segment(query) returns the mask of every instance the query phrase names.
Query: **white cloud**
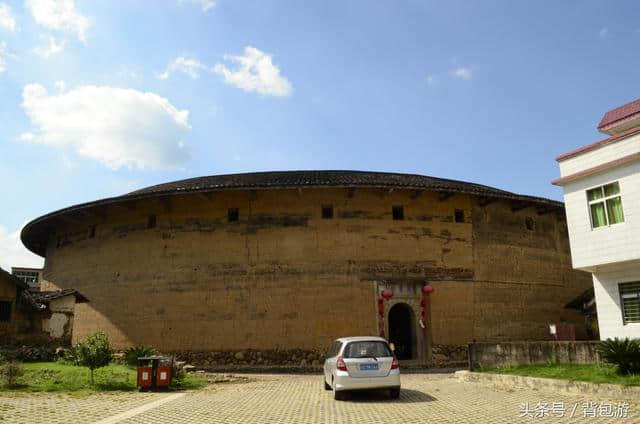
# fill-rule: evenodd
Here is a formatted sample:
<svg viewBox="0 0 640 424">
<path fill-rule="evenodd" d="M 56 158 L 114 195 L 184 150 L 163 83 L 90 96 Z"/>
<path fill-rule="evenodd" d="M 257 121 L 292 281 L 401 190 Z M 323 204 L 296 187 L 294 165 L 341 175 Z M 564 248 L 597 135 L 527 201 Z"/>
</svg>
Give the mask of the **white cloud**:
<svg viewBox="0 0 640 424">
<path fill-rule="evenodd" d="M 5 57 L 6 53 L 6 44 L 4 41 L 0 41 L 0 74 L 2 74 L 6 69 L 6 61 Z"/>
<path fill-rule="evenodd" d="M 12 14 L 11 8 L 6 4 L 0 2 L 0 29 L 10 32 L 14 32 L 16 29 L 16 22 Z"/>
<path fill-rule="evenodd" d="M 472 68 L 459 66 L 451 71 L 452 77 L 453 75 L 456 79 L 457 78 L 465 80 L 470 80 L 472 77 L 474 72 Z"/>
<path fill-rule="evenodd" d="M 36 138 L 34 134 L 30 132 L 25 132 L 20 135 L 19 139 L 22 141 L 28 142 L 35 141 Z"/>
<path fill-rule="evenodd" d="M 602 27 L 604 28 L 601 28 L 598 34 L 599 38 L 602 39 L 603 39 L 607 38 L 609 31 L 607 27 Z"/>
<path fill-rule="evenodd" d="M 10 272 L 12 266 L 17 267 L 43 267 L 43 259 L 39 256 L 32 253 L 24 247 L 20 239 L 20 230 L 10 232 L 7 228 L 0 224 L 0 267 L 9 272 Z"/>
<path fill-rule="evenodd" d="M 47 58 L 51 56 L 61 52 L 64 47 L 64 41 L 58 44 L 53 36 L 49 36 L 49 46 L 45 47 L 36 47 L 33 51 L 37 54 L 44 58 Z"/>
<path fill-rule="evenodd" d="M 187 110 L 179 110 L 166 99 L 153 93 L 105 86 L 83 86 L 55 95 L 48 95 L 46 90 L 41 84 L 29 84 L 24 87 L 22 105 L 34 128 L 33 133 L 24 133 L 20 139 L 59 148 L 71 148 L 80 156 L 102 162 L 114 170 L 122 167 L 153 168 L 176 168 L 185 164 L 190 156 L 182 141 L 190 128 Z"/>
<path fill-rule="evenodd" d="M 36 23 L 47 29 L 73 34 L 81 41 L 86 43 L 86 32 L 90 25 L 89 19 L 76 10 L 74 0 L 26 0 L 26 3 Z"/>
<path fill-rule="evenodd" d="M 65 81 L 61 80 L 57 81 L 56 81 L 54 86 L 58 91 L 60 93 L 64 92 L 66 89 L 66 85 Z"/>
<path fill-rule="evenodd" d="M 213 69 L 214 72 L 223 76 L 225 82 L 249 92 L 256 91 L 264 95 L 283 96 L 287 96 L 291 94 L 292 90 L 292 85 L 285 77 L 281 76 L 279 68 L 273 64 L 271 56 L 251 46 L 247 46 L 244 50 L 244 54 L 240 56 L 225 55 L 225 60 L 235 62 L 239 65 L 236 70 L 232 70 L 221 64 L 216 64 Z"/>
<path fill-rule="evenodd" d="M 215 7 L 217 0 L 179 0 L 179 4 L 190 3 L 199 4 L 201 7 L 203 12 L 207 12 L 213 8 Z"/>
<path fill-rule="evenodd" d="M 199 76 L 199 71 L 206 68 L 202 63 L 195 59 L 183 57 L 177 57 L 174 61 L 169 64 L 163 73 L 157 75 L 158 78 L 164 80 L 168 79 L 173 72 L 179 71 L 184 73 L 193 79 L 197 79 Z"/>
</svg>

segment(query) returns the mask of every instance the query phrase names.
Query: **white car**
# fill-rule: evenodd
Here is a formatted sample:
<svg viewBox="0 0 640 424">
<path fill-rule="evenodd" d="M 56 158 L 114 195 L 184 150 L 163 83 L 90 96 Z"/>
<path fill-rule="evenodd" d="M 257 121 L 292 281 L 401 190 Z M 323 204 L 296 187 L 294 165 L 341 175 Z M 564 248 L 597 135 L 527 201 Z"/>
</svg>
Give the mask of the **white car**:
<svg viewBox="0 0 640 424">
<path fill-rule="evenodd" d="M 348 337 L 335 340 L 326 356 L 324 364 L 324 386 L 326 390 L 333 390 L 335 400 L 343 400 L 347 391 L 365 389 L 388 389 L 392 398 L 398 398 L 400 393 L 400 371 L 398 362 L 387 341 L 380 337 Z"/>
</svg>

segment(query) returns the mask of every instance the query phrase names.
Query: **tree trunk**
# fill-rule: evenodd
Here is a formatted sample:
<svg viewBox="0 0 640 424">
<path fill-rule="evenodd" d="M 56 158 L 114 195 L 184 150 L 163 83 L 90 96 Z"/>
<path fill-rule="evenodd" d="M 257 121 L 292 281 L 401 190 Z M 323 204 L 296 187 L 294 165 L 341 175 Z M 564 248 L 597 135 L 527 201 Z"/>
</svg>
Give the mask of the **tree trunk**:
<svg viewBox="0 0 640 424">
<path fill-rule="evenodd" d="M 94 373 L 93 373 L 94 371 L 91 367 L 90 369 L 90 380 L 92 387 L 94 384 Z"/>
</svg>

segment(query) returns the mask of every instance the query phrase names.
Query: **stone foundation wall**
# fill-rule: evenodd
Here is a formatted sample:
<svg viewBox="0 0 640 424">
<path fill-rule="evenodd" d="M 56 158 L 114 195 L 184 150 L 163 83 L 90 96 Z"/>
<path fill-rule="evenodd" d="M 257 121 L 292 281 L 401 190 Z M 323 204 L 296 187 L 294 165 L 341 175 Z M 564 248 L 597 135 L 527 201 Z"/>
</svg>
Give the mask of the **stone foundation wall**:
<svg viewBox="0 0 640 424">
<path fill-rule="evenodd" d="M 295 349 L 293 350 L 251 350 L 229 351 L 199 352 L 191 352 L 185 351 L 172 353 L 176 360 L 184 361 L 201 369 L 211 370 L 222 369 L 235 369 L 253 367 L 257 368 L 262 367 L 285 366 L 293 368 L 300 368 L 311 367 L 318 368 L 322 366 L 324 359 L 324 352 Z"/>
<path fill-rule="evenodd" d="M 468 345 L 434 345 L 432 348 L 432 361 L 431 366 L 440 367 L 449 367 L 462 366 L 466 367 L 468 364 Z"/>
<path fill-rule="evenodd" d="M 596 341 L 573 341 L 569 342 L 561 341 L 540 341 L 536 342 L 469 343 L 469 362 L 471 370 L 504 366 L 524 364 L 567 363 L 580 363 L 587 364 L 600 362 L 599 356 L 596 349 L 600 342 Z"/>
</svg>

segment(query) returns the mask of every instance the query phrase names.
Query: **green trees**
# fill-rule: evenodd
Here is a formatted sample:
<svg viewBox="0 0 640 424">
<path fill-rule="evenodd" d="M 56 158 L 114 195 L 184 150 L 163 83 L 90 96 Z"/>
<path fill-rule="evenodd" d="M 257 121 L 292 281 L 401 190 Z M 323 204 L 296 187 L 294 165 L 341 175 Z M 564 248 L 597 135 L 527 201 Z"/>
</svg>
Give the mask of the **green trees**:
<svg viewBox="0 0 640 424">
<path fill-rule="evenodd" d="M 92 386 L 94 383 L 94 370 L 108 365 L 112 358 L 112 351 L 109 340 L 106 334 L 102 332 L 98 332 L 77 343 L 73 348 L 76 359 L 76 364 L 90 368 L 90 379 Z"/>
</svg>

